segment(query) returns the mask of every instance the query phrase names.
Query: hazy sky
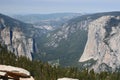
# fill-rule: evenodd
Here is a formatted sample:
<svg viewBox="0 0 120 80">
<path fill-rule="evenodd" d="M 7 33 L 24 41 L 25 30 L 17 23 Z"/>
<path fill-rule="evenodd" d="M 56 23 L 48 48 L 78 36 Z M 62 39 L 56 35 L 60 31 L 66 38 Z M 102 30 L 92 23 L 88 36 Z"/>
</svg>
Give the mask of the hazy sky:
<svg viewBox="0 0 120 80">
<path fill-rule="evenodd" d="M 102 12 L 113 11 L 120 11 L 120 0 L 0 0 L 0 13 L 9 14 L 29 14 L 33 13 L 33 14 L 37 13 L 35 14 L 44 13 L 51 13 L 66 12 L 71 12 L 86 13 Z"/>
</svg>

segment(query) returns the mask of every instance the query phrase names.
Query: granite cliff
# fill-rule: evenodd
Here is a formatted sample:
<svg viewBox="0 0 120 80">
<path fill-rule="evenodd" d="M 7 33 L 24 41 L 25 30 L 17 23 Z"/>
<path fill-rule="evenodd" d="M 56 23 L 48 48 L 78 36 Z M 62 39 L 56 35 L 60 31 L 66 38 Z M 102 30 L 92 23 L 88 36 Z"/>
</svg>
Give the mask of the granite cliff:
<svg viewBox="0 0 120 80">
<path fill-rule="evenodd" d="M 15 53 L 16 56 L 25 56 L 31 60 L 32 60 L 32 55 L 35 51 L 35 43 L 34 39 L 33 35 L 34 37 L 33 31 L 34 33 L 34 27 L 32 32 L 32 26 L 21 22 L 16 20 L 4 15 L 0 14 L 0 42 L 4 45 L 6 45 L 8 50 L 14 53 Z"/>
<path fill-rule="evenodd" d="M 109 16 L 103 16 L 91 22 L 88 27 L 88 39 L 83 53 L 79 61 L 80 62 L 86 62 L 86 63 L 88 67 L 91 63 L 87 62 L 88 61 L 93 60 L 94 62 L 90 68 L 90 69 L 94 69 L 96 72 L 103 71 L 114 71 L 120 68 L 120 48 L 119 50 L 120 44 L 120 16 L 111 16 L 107 15 Z"/>
</svg>

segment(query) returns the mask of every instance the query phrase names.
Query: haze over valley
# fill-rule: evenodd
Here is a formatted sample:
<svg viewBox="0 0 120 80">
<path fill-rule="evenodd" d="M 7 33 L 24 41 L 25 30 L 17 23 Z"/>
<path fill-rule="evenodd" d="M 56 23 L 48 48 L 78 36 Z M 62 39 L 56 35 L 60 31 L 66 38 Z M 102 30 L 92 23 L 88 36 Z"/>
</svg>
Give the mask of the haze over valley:
<svg viewBox="0 0 120 80">
<path fill-rule="evenodd" d="M 99 1 L 93 0 L 89 1 L 85 0 L 74 0 L 69 1 L 59 0 L 58 1 L 54 0 L 20 0 L 22 1 L 10 0 L 6 1 L 2 0 L 0 2 L 0 67 L 4 67 L 0 69 L 0 79 L 22 80 L 22 78 L 27 80 L 120 80 L 119 74 L 120 68 L 120 48 L 119 50 L 120 44 L 120 14 L 119 3 L 120 1 L 116 0 L 112 1 L 113 0 L 108 0 L 104 1 L 104 0 Z M 18 70 L 22 68 L 22 71 Z"/>
</svg>

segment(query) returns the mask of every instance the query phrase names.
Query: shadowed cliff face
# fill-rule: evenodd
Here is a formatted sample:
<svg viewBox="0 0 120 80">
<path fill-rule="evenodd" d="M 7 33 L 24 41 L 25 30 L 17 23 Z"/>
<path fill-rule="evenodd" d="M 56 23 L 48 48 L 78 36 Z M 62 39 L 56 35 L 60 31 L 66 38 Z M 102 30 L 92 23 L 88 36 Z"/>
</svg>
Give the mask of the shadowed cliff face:
<svg viewBox="0 0 120 80">
<path fill-rule="evenodd" d="M 6 16 L 0 14 L 0 39 L 1 43 L 7 46 L 8 50 L 14 53 L 15 53 L 16 56 L 25 56 L 31 60 L 32 60 L 32 55 L 35 51 L 35 42 L 32 36 L 35 35 L 30 32 L 32 31 L 28 29 L 32 28 L 31 26 L 26 24 L 13 19 Z M 27 27 L 29 28 L 26 28 Z"/>
<path fill-rule="evenodd" d="M 104 16 L 102 17 L 101 17 L 97 19 L 90 23 L 88 31 L 88 38 L 86 46 L 84 50 L 83 54 L 80 59 L 79 62 L 83 62 L 87 61 L 91 59 L 95 60 L 97 62 L 90 68 L 92 68 L 97 72 L 106 70 L 107 71 L 114 71 L 118 68 L 120 68 L 119 65 L 120 67 L 120 51 L 119 46 L 120 48 L 120 42 L 119 44 L 120 40 L 120 16 Z"/>
</svg>

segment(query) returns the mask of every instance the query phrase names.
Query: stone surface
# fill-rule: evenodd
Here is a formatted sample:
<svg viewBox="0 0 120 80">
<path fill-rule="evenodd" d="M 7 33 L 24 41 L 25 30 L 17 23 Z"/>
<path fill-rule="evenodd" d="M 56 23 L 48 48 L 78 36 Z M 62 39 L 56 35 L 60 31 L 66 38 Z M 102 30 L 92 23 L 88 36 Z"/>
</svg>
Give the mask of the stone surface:
<svg viewBox="0 0 120 80">
<path fill-rule="evenodd" d="M 11 72 L 22 73 L 27 75 L 30 76 L 30 75 L 29 71 L 26 70 L 21 68 L 10 66 L 4 65 L 0 65 L 0 72 L 4 71 L 2 72 L 6 71 Z"/>
<path fill-rule="evenodd" d="M 29 58 L 31 61 L 32 59 L 31 53 L 33 53 L 34 52 L 33 47 L 33 40 L 34 39 L 25 37 L 24 33 L 23 32 L 18 29 L 20 28 L 15 28 L 12 30 L 10 30 L 10 27 L 8 27 L 4 28 L 1 32 L 1 35 L 0 35 L 2 39 L 2 42 L 6 45 L 7 45 L 8 50 L 9 50 L 14 53 L 18 56 L 25 56 Z"/>
<path fill-rule="evenodd" d="M 8 50 L 14 53 L 15 53 L 16 56 L 25 56 L 31 60 L 32 60 L 32 54 L 35 53 L 35 41 L 33 40 L 33 36 L 35 33 L 35 32 L 34 29 L 37 30 L 34 28 L 33 27 L 33 31 L 31 32 L 32 27 L 31 27 L 28 25 L 24 23 L 18 21 L 6 16 L 0 14 L 0 42 L 5 45 L 6 45 Z M 32 32 L 33 32 L 34 32 L 33 34 Z"/>
<path fill-rule="evenodd" d="M 30 78 L 20 78 L 20 80 L 33 80 L 35 79 L 31 76 Z"/>
<path fill-rule="evenodd" d="M 56 80 L 79 80 L 79 79 L 67 78 L 60 78 L 58 79 Z"/>
<path fill-rule="evenodd" d="M 34 80 L 34 79 L 30 74 L 30 72 L 22 68 L 15 67 L 11 66 L 4 65 L 0 65 L 0 76 L 4 76 L 9 75 L 7 76 L 13 78 L 13 79 L 7 79 L 9 80 L 13 80 L 15 78 L 17 77 L 21 80 Z M 12 75 L 12 76 L 11 77 L 11 75 Z M 14 76 L 15 77 L 13 77 L 13 76 Z M 23 76 L 23 77 L 22 78 L 22 76 Z"/>
<path fill-rule="evenodd" d="M 83 54 L 80 59 L 79 62 L 84 62 L 92 59 L 96 61 L 96 63 L 90 68 L 92 68 L 97 72 L 107 70 L 107 71 L 111 70 L 109 71 L 114 71 L 119 68 L 120 64 L 120 51 L 119 46 L 120 48 L 120 42 L 119 44 L 120 40 L 120 16 L 105 16 L 101 17 L 97 19 L 90 23 L 88 31 L 88 38 L 85 49 L 84 50 Z"/>
</svg>

